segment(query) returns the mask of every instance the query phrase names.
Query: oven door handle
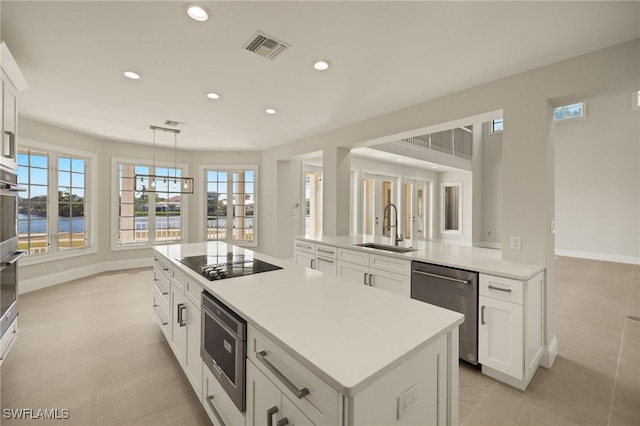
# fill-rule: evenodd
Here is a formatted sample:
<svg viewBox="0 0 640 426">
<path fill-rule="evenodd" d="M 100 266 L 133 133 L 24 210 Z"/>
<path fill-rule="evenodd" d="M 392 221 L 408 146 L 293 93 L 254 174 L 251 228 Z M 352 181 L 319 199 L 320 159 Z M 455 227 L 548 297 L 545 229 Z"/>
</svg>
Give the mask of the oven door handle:
<svg viewBox="0 0 640 426">
<path fill-rule="evenodd" d="M 280 380 L 284 383 L 287 388 L 299 399 L 301 399 L 309 395 L 309 391 L 307 387 L 300 389 L 294 384 L 281 372 L 266 358 L 267 354 L 265 350 L 256 353 L 257 358 Z"/>
<path fill-rule="evenodd" d="M 4 258 L 0 264 L 0 271 L 14 264 L 15 263 L 28 252 L 24 251 L 16 251 Z"/>
</svg>

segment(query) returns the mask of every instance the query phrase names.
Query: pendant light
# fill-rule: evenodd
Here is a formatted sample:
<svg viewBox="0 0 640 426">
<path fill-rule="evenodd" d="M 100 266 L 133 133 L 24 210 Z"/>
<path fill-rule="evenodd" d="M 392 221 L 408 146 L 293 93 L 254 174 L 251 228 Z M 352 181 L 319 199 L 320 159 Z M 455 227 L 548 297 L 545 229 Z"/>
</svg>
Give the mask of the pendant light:
<svg viewBox="0 0 640 426">
<path fill-rule="evenodd" d="M 152 174 L 135 174 L 134 179 L 136 192 L 161 192 L 171 194 L 192 194 L 194 191 L 194 178 L 178 175 L 177 160 L 177 137 L 181 130 L 160 127 L 151 125 L 150 128 L 153 133 L 153 140 Z M 156 174 L 155 148 L 156 142 L 156 131 L 162 131 L 174 134 L 174 155 L 173 174 L 168 170 L 167 175 L 161 176 Z M 148 187 L 145 182 L 149 182 Z"/>
</svg>

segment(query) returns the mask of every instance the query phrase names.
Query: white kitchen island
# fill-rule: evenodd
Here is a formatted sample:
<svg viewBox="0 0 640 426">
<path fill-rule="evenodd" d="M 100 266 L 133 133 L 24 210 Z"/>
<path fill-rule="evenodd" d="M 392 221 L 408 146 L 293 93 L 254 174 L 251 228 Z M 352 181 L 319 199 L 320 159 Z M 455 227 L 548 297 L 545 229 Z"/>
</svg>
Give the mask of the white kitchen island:
<svg viewBox="0 0 640 426">
<path fill-rule="evenodd" d="M 246 425 L 274 423 L 279 424 L 393 425 L 437 424 L 452 425 L 458 424 L 458 325 L 465 319 L 461 314 L 362 285 L 285 261 L 222 243 L 197 243 L 160 246 L 155 248 L 156 267 L 169 271 L 171 285 L 183 286 L 183 292 L 193 294 L 193 288 L 204 289 L 232 309 L 248 322 L 247 357 L 247 414 L 234 413 L 223 397 L 214 398 L 207 394 L 207 366 L 202 369 L 201 388 L 203 404 L 219 403 L 215 409 L 222 418 L 212 417 L 214 423 L 236 424 L 242 419 Z M 277 265 L 284 269 L 216 281 L 208 281 L 179 262 L 179 258 L 228 252 L 250 256 Z M 299 399 L 255 354 L 264 350 L 269 353 L 271 363 L 298 387 L 307 386 L 310 394 Z M 272 417 L 266 411 L 274 405 L 280 408 Z M 159 314 L 158 321 L 163 328 L 167 322 Z M 167 339 L 171 341 L 171 331 L 164 328 Z M 196 346 L 187 342 L 187 348 Z"/>
</svg>

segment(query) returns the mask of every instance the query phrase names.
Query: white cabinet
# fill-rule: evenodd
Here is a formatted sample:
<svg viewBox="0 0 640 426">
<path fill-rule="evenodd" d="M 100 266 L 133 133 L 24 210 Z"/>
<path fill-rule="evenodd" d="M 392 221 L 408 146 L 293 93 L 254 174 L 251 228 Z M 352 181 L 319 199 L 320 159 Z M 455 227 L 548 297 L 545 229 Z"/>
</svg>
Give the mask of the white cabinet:
<svg viewBox="0 0 640 426">
<path fill-rule="evenodd" d="M 18 131 L 17 126 L 18 120 L 17 97 L 17 92 L 28 89 L 28 85 L 16 62 L 5 43 L 1 41 L 0 46 L 0 132 L 0 166 L 15 170 L 17 167 L 17 135 Z"/>
<path fill-rule="evenodd" d="M 239 411 L 234 403 L 222 387 L 219 382 L 203 361 L 202 366 L 202 394 L 201 398 L 205 410 L 215 426 L 227 425 L 228 426 L 245 426 L 245 415 Z"/>
<path fill-rule="evenodd" d="M 275 386 L 251 361 L 247 361 L 247 392 L 253 396 L 247 406 L 247 418 L 250 425 L 292 425 L 301 426 L 314 424 Z"/>
<path fill-rule="evenodd" d="M 337 263 L 336 258 L 337 252 L 337 248 L 332 246 L 321 244 L 312 243 L 302 240 L 294 240 L 294 262 L 305 266 L 314 269 L 334 275 L 337 275 Z"/>
<path fill-rule="evenodd" d="M 251 326 L 248 329 L 247 392 L 246 425 L 414 425 L 418 424 L 451 425 L 458 423 L 457 388 L 458 372 L 457 328 L 448 335 L 444 335 L 394 368 L 356 392 L 348 395 L 333 388 L 269 338 Z"/>
<path fill-rule="evenodd" d="M 18 317 L 15 318 L 9 327 L 5 332 L 0 340 L 0 366 L 8 354 L 15 341 L 17 337 L 18 329 Z"/>
<path fill-rule="evenodd" d="M 201 328 L 200 305 L 200 295 L 202 288 L 193 280 L 188 277 L 181 271 L 172 266 L 168 260 L 158 255 L 154 255 L 154 271 L 153 306 L 156 318 L 176 358 L 182 367 L 198 398 L 202 399 L 202 360 L 200 354 Z"/>
<path fill-rule="evenodd" d="M 338 248 L 338 276 L 353 281 L 395 293 L 403 296 L 410 297 L 411 261 L 377 254 L 371 254 L 355 250 Z"/>
<path fill-rule="evenodd" d="M 544 271 L 527 281 L 522 281 L 482 274 L 480 275 L 479 306 L 479 334 L 478 351 L 483 373 L 523 390 L 527 387 L 539 365 L 543 346 L 542 338 L 543 334 L 543 293 Z"/>
</svg>

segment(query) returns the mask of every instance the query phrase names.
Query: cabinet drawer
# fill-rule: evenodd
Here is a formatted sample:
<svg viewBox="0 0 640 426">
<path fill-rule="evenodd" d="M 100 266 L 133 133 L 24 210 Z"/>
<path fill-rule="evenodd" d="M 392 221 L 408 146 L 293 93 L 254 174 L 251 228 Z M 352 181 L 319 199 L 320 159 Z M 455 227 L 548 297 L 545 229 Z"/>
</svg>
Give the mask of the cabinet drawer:
<svg viewBox="0 0 640 426">
<path fill-rule="evenodd" d="M 169 278 L 162 272 L 156 267 L 154 267 L 154 287 L 156 287 L 161 295 L 165 298 L 167 303 L 169 303 L 170 283 Z"/>
<path fill-rule="evenodd" d="M 482 274 L 480 274 L 480 286 L 479 293 L 480 295 L 500 300 L 521 304 L 523 303 L 523 282 L 518 280 L 494 276 Z"/>
<path fill-rule="evenodd" d="M 12 346 L 16 340 L 18 331 L 18 318 L 16 317 L 13 321 L 0 340 L 0 365 L 7 356 Z"/>
<path fill-rule="evenodd" d="M 249 326 L 248 330 L 247 349 L 249 358 L 283 393 L 297 407 L 315 424 L 337 424 L 339 419 L 339 406 L 340 398 L 338 392 L 317 376 L 268 338 L 254 328 Z M 284 382 L 281 375 L 299 390 L 306 388 L 309 393 L 300 399 Z M 262 352 L 263 357 L 257 356 Z"/>
<path fill-rule="evenodd" d="M 361 251 L 338 248 L 338 258 L 340 261 L 344 261 L 361 265 L 365 266 L 369 266 L 370 255 Z"/>
<path fill-rule="evenodd" d="M 157 286 L 153 286 L 153 308 L 156 319 L 164 334 L 167 339 L 169 339 L 170 333 L 170 306 L 168 300 L 161 293 Z"/>
<path fill-rule="evenodd" d="M 294 250 L 300 251 L 313 254 L 315 253 L 315 244 L 310 242 L 298 240 L 294 240 Z"/>
<path fill-rule="evenodd" d="M 168 260 L 165 259 L 158 255 L 154 255 L 154 266 L 163 274 L 169 279 L 171 279 L 171 275 L 170 273 L 171 269 Z"/>
<path fill-rule="evenodd" d="M 201 299 L 202 287 L 194 280 L 185 275 L 184 282 L 184 288 L 185 296 L 194 304 L 196 309 L 200 310 L 201 303 Z"/>
<path fill-rule="evenodd" d="M 185 276 L 183 272 L 174 268 L 171 268 L 170 271 L 171 283 L 177 287 L 181 292 L 184 292 L 184 288 Z"/>
<path fill-rule="evenodd" d="M 245 417 L 237 408 L 208 367 L 203 362 L 202 369 L 202 402 L 205 410 L 214 425 L 221 425 L 219 418 L 227 425 L 234 425 L 245 426 Z"/>
<path fill-rule="evenodd" d="M 370 267 L 380 269 L 389 272 L 395 273 L 406 276 L 411 276 L 411 261 L 403 259 L 398 259 L 393 257 L 377 255 L 373 254 L 370 258 Z"/>
<path fill-rule="evenodd" d="M 316 247 L 316 255 L 319 256 L 326 258 L 336 259 L 337 257 L 337 248 L 333 246 L 330 246 L 317 244 Z"/>
</svg>

